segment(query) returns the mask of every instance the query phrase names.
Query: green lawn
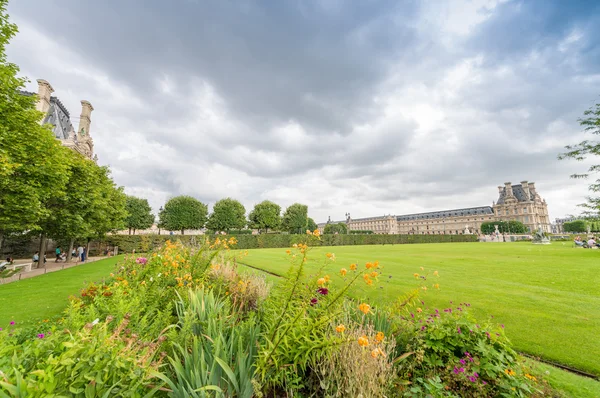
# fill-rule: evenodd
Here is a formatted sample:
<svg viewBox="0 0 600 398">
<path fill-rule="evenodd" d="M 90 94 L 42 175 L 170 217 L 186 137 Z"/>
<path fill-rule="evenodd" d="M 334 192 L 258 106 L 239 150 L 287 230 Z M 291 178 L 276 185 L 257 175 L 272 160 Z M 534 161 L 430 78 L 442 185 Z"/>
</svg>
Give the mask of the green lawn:
<svg viewBox="0 0 600 398">
<path fill-rule="evenodd" d="M 384 269 L 378 285 L 353 294 L 365 296 L 373 303 L 390 301 L 416 286 L 414 273 L 422 273 L 420 266 L 430 272 L 439 271 L 440 290 L 429 289 L 422 297 L 429 307 L 447 308 L 451 306 L 450 301 L 470 303 L 472 312 L 480 319 L 493 314 L 495 321 L 505 325 L 507 334 L 518 350 L 589 372 L 600 375 L 600 344 L 597 339 L 600 328 L 600 250 L 573 249 L 569 243 L 555 242 L 547 247 L 527 243 L 472 243 L 331 247 L 311 249 L 307 270 L 315 270 L 328 251 L 335 253 L 336 261 L 327 272 L 333 276 L 343 267 L 355 262 L 364 267 L 365 262 L 378 260 Z M 284 274 L 289 264 L 285 249 L 249 249 L 249 255 L 241 262 L 272 272 Z"/>
<path fill-rule="evenodd" d="M 6 328 L 12 320 L 19 326 L 27 326 L 36 322 L 59 315 L 67 307 L 69 295 L 77 295 L 86 283 L 100 281 L 109 275 L 115 263 L 123 257 L 117 256 L 50 273 L 0 286 L 0 327 Z"/>
</svg>

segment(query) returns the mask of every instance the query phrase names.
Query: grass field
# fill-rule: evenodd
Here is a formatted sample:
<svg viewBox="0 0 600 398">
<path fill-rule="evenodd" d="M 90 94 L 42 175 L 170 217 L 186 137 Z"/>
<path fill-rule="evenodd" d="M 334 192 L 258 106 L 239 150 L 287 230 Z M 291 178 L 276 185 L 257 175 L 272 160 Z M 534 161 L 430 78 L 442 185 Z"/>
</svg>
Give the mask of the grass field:
<svg viewBox="0 0 600 398">
<path fill-rule="evenodd" d="M 539 246 L 528 243 L 474 243 L 330 247 L 313 249 L 309 255 L 308 270 L 315 270 L 328 251 L 336 254 L 336 262 L 327 272 L 334 275 L 343 267 L 355 262 L 361 265 L 368 261 L 379 261 L 384 268 L 380 282 L 376 287 L 353 294 L 364 295 L 372 302 L 389 302 L 417 285 L 413 273 L 422 273 L 420 266 L 430 272 L 439 271 L 440 290 L 429 289 L 422 297 L 429 307 L 446 308 L 451 306 L 450 301 L 471 303 L 471 312 L 480 319 L 493 314 L 495 321 L 505 325 L 507 334 L 518 350 L 595 374 L 600 376 L 600 344 L 597 339 L 600 327 L 600 251 L 571 248 L 569 243 L 556 242 L 549 246 Z M 284 249 L 251 249 L 243 263 L 271 272 L 283 274 L 290 263 Z"/>
<path fill-rule="evenodd" d="M 112 270 L 115 263 L 123 257 L 117 256 L 50 273 L 0 286 L 0 327 L 6 328 L 12 320 L 19 326 L 24 327 L 44 319 L 51 318 L 60 314 L 68 304 L 68 296 L 77 295 L 86 283 L 99 281 L 108 276 Z"/>
</svg>

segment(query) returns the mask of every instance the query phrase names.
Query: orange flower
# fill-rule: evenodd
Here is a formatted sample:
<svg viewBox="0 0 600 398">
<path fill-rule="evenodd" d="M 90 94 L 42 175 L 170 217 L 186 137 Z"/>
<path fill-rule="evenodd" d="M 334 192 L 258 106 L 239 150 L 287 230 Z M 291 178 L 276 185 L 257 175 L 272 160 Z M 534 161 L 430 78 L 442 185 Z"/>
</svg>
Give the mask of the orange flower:
<svg viewBox="0 0 600 398">
<path fill-rule="evenodd" d="M 423 285 L 422 290 L 427 290 L 427 288 L 428 287 L 424 286 Z"/>
<path fill-rule="evenodd" d="M 326 282 L 325 278 L 320 278 L 317 280 L 317 284 L 320 286 L 324 285 Z"/>
<path fill-rule="evenodd" d="M 139 284 L 143 286 L 147 284 L 146 283 L 145 281 L 141 281 L 143 282 L 139 282 L 141 283 Z"/>
<path fill-rule="evenodd" d="M 419 306 L 419 308 L 417 308 L 417 312 L 420 313 L 422 312 L 422 310 Z"/>
<path fill-rule="evenodd" d="M 347 274 L 347 270 L 344 268 L 343 267 L 340 271 L 340 273 L 343 277 L 344 276 Z"/>
<path fill-rule="evenodd" d="M 317 237 L 321 236 L 320 235 L 320 231 L 317 229 L 316 228 L 313 232 L 313 235 Z"/>
<path fill-rule="evenodd" d="M 373 266 L 373 264 L 369 262 L 367 262 L 365 266 L 366 266 L 367 269 L 371 269 Z"/>
<path fill-rule="evenodd" d="M 357 269 L 357 268 L 356 264 L 351 264 L 350 267 L 351 270 L 353 271 Z"/>
<path fill-rule="evenodd" d="M 376 359 L 377 357 L 381 355 L 381 356 L 385 356 L 384 352 L 379 348 L 377 348 L 371 351 L 371 356 Z"/>
<path fill-rule="evenodd" d="M 439 275 L 438 271 L 434 271 L 433 275 L 435 276 L 439 276 Z"/>
<path fill-rule="evenodd" d="M 375 261 L 373 265 L 375 269 L 376 268 L 379 268 L 379 261 Z"/>
<path fill-rule="evenodd" d="M 289 250 L 286 250 L 286 252 L 289 256 L 291 254 L 291 250 L 287 249 Z"/>
<path fill-rule="evenodd" d="M 373 278 L 376 278 L 378 275 L 379 274 L 375 271 L 374 271 L 369 275 Z"/>
<path fill-rule="evenodd" d="M 329 282 L 330 280 L 330 276 L 328 275 L 326 275 L 324 276 L 325 282 Z"/>
<path fill-rule="evenodd" d="M 415 273 L 413 274 L 415 278 L 419 278 L 419 274 L 417 273 Z"/>
<path fill-rule="evenodd" d="M 439 289 L 439 284 L 435 283 L 437 284 L 433 284 L 435 285 L 433 286 L 435 289 Z"/>
<path fill-rule="evenodd" d="M 337 326 L 335 330 L 339 333 L 343 333 L 345 330 L 345 326 L 342 324 L 341 324 Z"/>
<path fill-rule="evenodd" d="M 327 254 L 326 252 L 326 257 L 331 259 L 334 255 L 334 254 L 328 252 Z"/>
<path fill-rule="evenodd" d="M 385 336 L 383 332 L 378 332 L 375 337 L 376 342 L 379 343 L 383 341 Z"/>
<path fill-rule="evenodd" d="M 312 232 L 311 231 L 307 229 L 306 232 L 307 235 L 312 235 Z"/>
<path fill-rule="evenodd" d="M 373 283 L 374 282 L 370 279 L 369 279 L 365 281 L 368 286 L 371 286 Z"/>
<path fill-rule="evenodd" d="M 370 311 L 371 306 L 365 303 L 361 303 L 358 308 L 359 310 L 365 314 L 368 314 Z"/>
<path fill-rule="evenodd" d="M 365 347 L 369 346 L 369 342 L 368 338 L 364 335 L 358 338 L 358 342 L 359 346 L 364 347 Z"/>
</svg>

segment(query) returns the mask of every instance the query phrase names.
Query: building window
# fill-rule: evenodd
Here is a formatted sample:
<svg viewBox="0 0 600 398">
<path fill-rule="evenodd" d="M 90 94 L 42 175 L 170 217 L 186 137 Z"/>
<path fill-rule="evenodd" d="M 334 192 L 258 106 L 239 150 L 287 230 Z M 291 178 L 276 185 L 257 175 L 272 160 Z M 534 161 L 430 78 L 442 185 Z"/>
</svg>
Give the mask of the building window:
<svg viewBox="0 0 600 398">
<path fill-rule="evenodd" d="M 523 213 L 527 213 L 527 208 L 525 208 L 527 207 L 523 208 Z"/>
</svg>

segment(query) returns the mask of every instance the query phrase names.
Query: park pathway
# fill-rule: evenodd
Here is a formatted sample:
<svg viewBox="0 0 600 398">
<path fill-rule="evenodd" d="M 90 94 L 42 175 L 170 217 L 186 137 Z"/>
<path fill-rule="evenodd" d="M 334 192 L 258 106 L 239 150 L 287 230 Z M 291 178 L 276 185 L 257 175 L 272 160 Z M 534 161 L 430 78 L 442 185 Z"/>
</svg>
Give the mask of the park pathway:
<svg viewBox="0 0 600 398">
<path fill-rule="evenodd" d="M 86 264 L 106 258 L 105 256 L 100 256 L 96 257 L 91 257 L 85 262 L 78 262 L 74 261 L 70 262 L 55 262 L 52 260 L 46 261 L 45 267 L 37 268 L 33 268 L 31 271 L 27 272 L 22 271 L 8 278 L 0 278 L 0 285 L 15 282 L 20 280 L 39 276 L 47 273 L 54 272 Z M 15 264 L 20 264 L 29 263 L 32 261 L 30 260 L 19 259 L 21 260 L 15 260 Z"/>
</svg>

